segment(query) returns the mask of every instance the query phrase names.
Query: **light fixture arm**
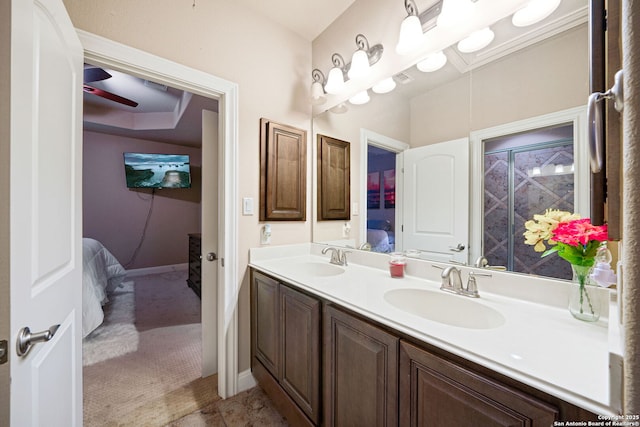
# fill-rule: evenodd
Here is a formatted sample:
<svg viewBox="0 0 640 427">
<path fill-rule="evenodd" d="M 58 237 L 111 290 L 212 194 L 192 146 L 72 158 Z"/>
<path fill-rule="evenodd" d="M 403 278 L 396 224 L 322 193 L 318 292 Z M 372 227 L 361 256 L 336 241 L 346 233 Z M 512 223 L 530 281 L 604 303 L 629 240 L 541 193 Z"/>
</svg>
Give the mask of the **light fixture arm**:
<svg viewBox="0 0 640 427">
<path fill-rule="evenodd" d="M 415 0 L 405 0 L 404 2 L 406 12 L 407 11 L 408 16 L 419 16 L 418 9 L 414 1 Z"/>
<path fill-rule="evenodd" d="M 368 39 L 362 34 L 358 34 L 355 39 L 358 49 L 366 52 L 368 57 L 369 65 L 372 66 L 378 62 L 383 54 L 384 48 L 381 44 L 377 44 L 371 47 L 369 45 Z M 345 69 L 349 71 L 351 63 L 345 65 Z"/>
<path fill-rule="evenodd" d="M 340 54 L 336 53 L 335 52 L 332 56 L 332 62 L 334 66 L 334 67 L 342 69 L 344 72 L 345 66 L 345 62 L 343 58 Z"/>
<path fill-rule="evenodd" d="M 360 50 L 364 50 L 366 52 L 370 51 L 369 50 L 369 44 L 367 39 L 364 35 L 360 34 L 358 34 L 355 39 L 356 43 L 356 44 Z"/>
<path fill-rule="evenodd" d="M 317 82 L 321 84 L 323 87 L 326 82 L 325 76 L 324 75 L 321 70 L 315 68 L 312 72 L 312 76 L 313 82 Z"/>
<path fill-rule="evenodd" d="M 415 0 L 405 0 L 404 3 L 406 12 L 410 16 L 417 16 L 419 19 L 423 29 L 423 33 L 428 31 L 436 26 L 438 17 L 442 11 L 443 4 L 444 0 L 440 0 L 424 11 L 425 12 L 420 13 L 414 1 Z"/>
</svg>

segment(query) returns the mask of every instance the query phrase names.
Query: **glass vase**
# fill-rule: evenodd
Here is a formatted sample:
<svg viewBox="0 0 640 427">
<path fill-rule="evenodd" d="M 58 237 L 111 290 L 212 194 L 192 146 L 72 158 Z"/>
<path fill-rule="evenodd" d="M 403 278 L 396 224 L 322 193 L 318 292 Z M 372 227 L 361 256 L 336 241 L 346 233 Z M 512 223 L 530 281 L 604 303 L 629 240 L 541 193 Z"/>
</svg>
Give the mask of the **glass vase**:
<svg viewBox="0 0 640 427">
<path fill-rule="evenodd" d="M 590 277 L 594 266 L 581 266 L 572 264 L 573 278 L 573 284 L 570 291 L 568 307 L 571 314 L 577 319 L 589 322 L 597 322 L 600 316 L 602 304 L 601 300 L 601 296 L 598 292 L 597 286 L 592 285 Z"/>
</svg>

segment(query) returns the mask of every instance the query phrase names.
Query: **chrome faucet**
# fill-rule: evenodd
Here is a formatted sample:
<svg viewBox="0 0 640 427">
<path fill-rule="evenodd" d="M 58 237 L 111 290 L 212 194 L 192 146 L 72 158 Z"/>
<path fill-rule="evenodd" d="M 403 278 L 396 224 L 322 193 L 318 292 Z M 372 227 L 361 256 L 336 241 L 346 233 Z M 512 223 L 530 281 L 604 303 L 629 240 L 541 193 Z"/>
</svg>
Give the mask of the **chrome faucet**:
<svg viewBox="0 0 640 427">
<path fill-rule="evenodd" d="M 350 251 L 346 251 L 333 247 L 326 247 L 322 250 L 322 254 L 326 254 L 328 251 L 332 251 L 330 259 L 330 263 L 342 266 L 348 266 L 346 254 Z"/>
<path fill-rule="evenodd" d="M 461 270 L 454 266 L 450 266 L 443 269 L 441 276 L 442 281 L 440 289 L 449 292 L 473 298 L 478 298 L 479 294 L 477 286 L 476 277 L 491 277 L 491 274 L 470 272 L 466 286 L 462 284 Z M 434 265 L 432 266 L 436 268 L 443 268 L 438 266 Z"/>
<path fill-rule="evenodd" d="M 461 270 L 454 266 L 449 266 L 442 271 L 441 275 L 442 281 L 440 289 L 445 291 L 454 293 L 458 294 L 462 292 L 462 287 Z"/>
</svg>

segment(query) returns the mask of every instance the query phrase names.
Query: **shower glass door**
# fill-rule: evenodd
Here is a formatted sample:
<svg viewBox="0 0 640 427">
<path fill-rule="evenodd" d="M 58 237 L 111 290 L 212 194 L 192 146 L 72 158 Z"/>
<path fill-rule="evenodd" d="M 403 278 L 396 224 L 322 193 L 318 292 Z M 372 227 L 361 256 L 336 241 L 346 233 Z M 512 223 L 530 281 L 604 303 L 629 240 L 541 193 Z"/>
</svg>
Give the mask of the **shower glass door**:
<svg viewBox="0 0 640 427">
<path fill-rule="evenodd" d="M 532 246 L 524 244 L 524 223 L 536 214 L 541 214 L 550 208 L 574 212 L 574 161 L 572 127 L 568 126 L 509 136 L 485 141 L 484 170 L 484 225 L 483 242 L 484 254 L 490 265 L 506 267 L 510 271 L 568 279 L 572 278 L 570 265 L 557 256 L 541 257 L 541 253 L 535 252 Z"/>
</svg>

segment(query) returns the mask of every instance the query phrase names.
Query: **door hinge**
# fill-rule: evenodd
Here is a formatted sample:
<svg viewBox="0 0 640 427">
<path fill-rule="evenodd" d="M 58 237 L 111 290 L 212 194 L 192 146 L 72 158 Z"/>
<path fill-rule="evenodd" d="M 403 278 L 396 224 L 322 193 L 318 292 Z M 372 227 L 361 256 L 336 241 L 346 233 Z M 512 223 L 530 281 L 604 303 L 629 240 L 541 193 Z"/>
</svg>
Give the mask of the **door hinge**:
<svg viewBox="0 0 640 427">
<path fill-rule="evenodd" d="M 0 340 L 0 364 L 2 364 L 7 363 L 8 359 L 8 341 L 6 340 Z"/>
</svg>

